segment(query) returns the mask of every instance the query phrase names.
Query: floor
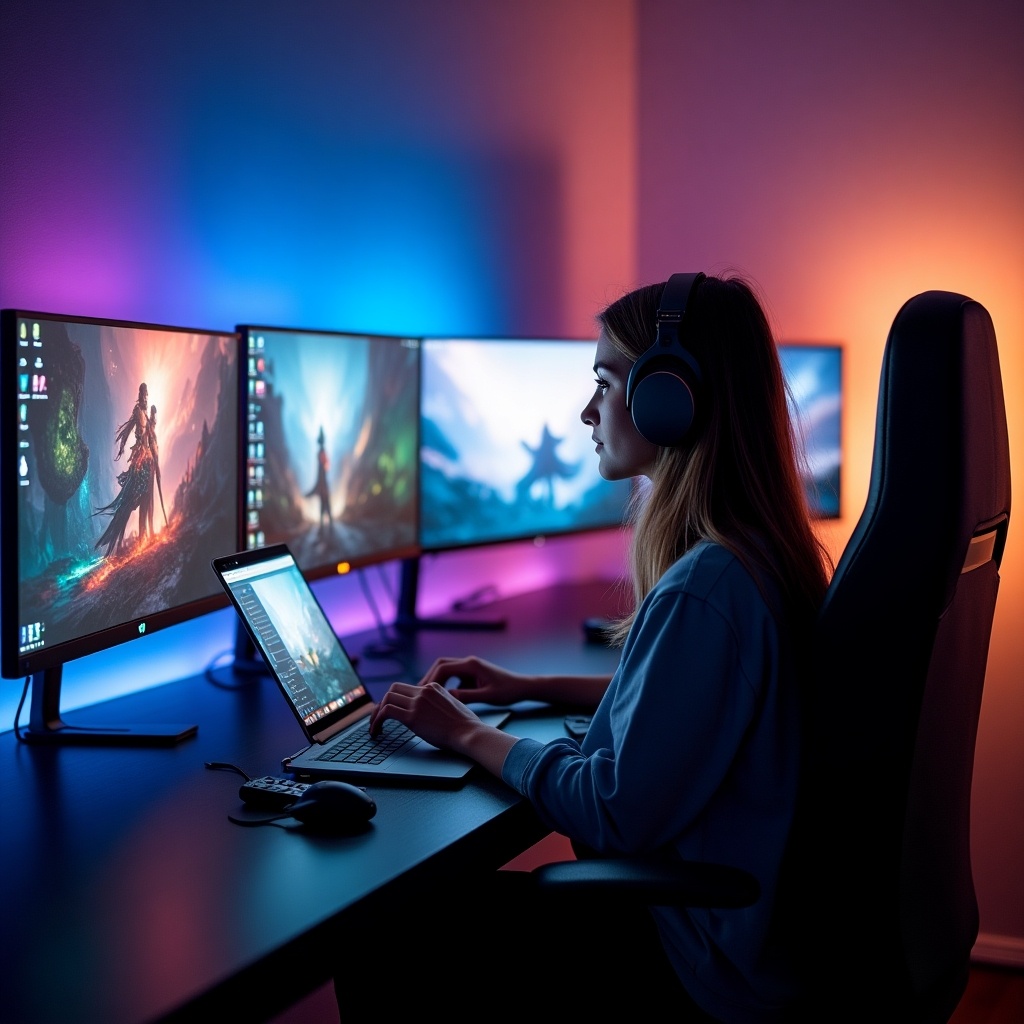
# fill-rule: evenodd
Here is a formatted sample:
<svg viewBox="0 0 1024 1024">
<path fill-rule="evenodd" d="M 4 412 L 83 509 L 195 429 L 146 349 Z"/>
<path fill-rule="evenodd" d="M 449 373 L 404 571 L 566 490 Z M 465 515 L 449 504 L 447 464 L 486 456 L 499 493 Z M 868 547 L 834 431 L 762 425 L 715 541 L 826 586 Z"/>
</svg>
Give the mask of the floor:
<svg viewBox="0 0 1024 1024">
<path fill-rule="evenodd" d="M 972 968 L 967 990 L 948 1024 L 1024 1024 L 1024 970 L 1015 970 L 977 965 Z"/>
</svg>

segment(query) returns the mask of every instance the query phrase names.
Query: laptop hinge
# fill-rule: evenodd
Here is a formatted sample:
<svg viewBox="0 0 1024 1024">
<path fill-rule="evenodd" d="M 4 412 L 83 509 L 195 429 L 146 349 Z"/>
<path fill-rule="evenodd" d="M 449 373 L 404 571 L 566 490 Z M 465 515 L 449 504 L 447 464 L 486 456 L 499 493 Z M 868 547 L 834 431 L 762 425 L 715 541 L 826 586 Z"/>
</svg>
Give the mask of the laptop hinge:
<svg viewBox="0 0 1024 1024">
<path fill-rule="evenodd" d="M 321 744 L 329 740 L 342 730 L 347 728 L 354 723 L 369 716 L 376 705 L 373 703 L 369 703 L 344 719 L 334 723 L 320 732 L 311 732 L 313 741 Z"/>
</svg>

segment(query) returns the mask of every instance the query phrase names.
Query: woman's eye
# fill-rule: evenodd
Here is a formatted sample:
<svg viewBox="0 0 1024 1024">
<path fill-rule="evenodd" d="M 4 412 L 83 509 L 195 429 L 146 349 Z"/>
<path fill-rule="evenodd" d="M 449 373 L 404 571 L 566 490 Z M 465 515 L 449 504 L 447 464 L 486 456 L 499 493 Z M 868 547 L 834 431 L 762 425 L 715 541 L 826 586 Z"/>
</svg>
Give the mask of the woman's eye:
<svg viewBox="0 0 1024 1024">
<path fill-rule="evenodd" d="M 608 382 L 602 378 L 598 377 L 594 379 L 597 389 L 603 393 L 606 392 L 609 386 Z"/>
</svg>

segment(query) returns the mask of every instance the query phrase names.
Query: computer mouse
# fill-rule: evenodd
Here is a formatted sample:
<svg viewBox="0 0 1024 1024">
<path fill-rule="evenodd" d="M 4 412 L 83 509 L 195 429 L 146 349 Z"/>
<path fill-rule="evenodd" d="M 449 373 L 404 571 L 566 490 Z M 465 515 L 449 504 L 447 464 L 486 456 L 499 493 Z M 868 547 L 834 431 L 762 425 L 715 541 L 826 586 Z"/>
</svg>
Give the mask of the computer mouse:
<svg viewBox="0 0 1024 1024">
<path fill-rule="evenodd" d="M 323 832 L 338 832 L 351 831 L 366 823 L 377 813 L 376 803 L 364 788 L 338 780 L 322 780 L 309 786 L 300 799 L 289 805 L 284 813 L 300 821 L 312 830 Z"/>
</svg>

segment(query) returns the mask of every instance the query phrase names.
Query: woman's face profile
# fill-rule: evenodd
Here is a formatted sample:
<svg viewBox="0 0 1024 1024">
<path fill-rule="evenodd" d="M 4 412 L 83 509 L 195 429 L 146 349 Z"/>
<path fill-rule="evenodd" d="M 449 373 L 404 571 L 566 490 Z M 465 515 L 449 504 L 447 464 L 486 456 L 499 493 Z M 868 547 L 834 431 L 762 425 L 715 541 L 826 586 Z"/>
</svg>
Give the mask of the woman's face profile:
<svg viewBox="0 0 1024 1024">
<path fill-rule="evenodd" d="M 641 475 L 650 477 L 659 448 L 641 435 L 634 424 L 625 400 L 627 383 L 632 361 L 617 350 L 602 331 L 597 344 L 594 367 L 597 383 L 594 395 L 581 414 L 581 420 L 592 428 L 592 437 L 597 447 L 600 474 L 607 480 L 619 480 Z"/>
</svg>

